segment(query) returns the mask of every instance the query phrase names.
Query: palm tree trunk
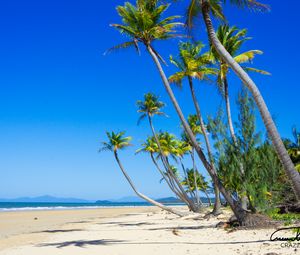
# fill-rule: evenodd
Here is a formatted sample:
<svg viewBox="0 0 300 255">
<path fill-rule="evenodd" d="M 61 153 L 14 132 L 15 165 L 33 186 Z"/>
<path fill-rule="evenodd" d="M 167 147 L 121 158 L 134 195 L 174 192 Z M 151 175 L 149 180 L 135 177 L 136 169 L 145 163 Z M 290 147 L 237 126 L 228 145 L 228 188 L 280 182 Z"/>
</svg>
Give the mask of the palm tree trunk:
<svg viewBox="0 0 300 255">
<path fill-rule="evenodd" d="M 204 166 L 207 170 L 215 184 L 220 190 L 233 211 L 235 215 L 242 225 L 247 215 L 247 212 L 241 208 L 239 204 L 235 203 L 230 194 L 225 189 L 217 175 L 216 171 L 213 169 L 207 160 L 195 137 L 186 120 L 176 99 L 168 81 L 168 80 L 156 55 L 153 51 L 150 45 L 148 44 L 147 49 L 153 60 L 158 70 L 163 82 L 163 84 L 168 94 L 177 113 L 181 121 L 185 131 L 189 138 L 198 155 Z"/>
<path fill-rule="evenodd" d="M 190 195 L 195 204 L 196 210 L 199 211 L 202 206 L 202 202 L 200 205 L 199 200 L 200 199 L 197 199 L 198 194 L 197 190 L 197 186 L 196 185 L 193 191 L 192 183 L 190 182 L 188 174 L 184 165 L 180 157 L 180 161 L 181 165 L 185 178 L 187 182 L 187 187 L 188 185 Z"/>
<path fill-rule="evenodd" d="M 232 120 L 231 113 L 230 100 L 228 88 L 228 82 L 226 77 L 225 76 L 223 81 L 224 85 L 224 94 L 226 105 L 226 109 L 228 124 L 230 133 L 233 143 L 236 148 L 238 148 L 238 142 L 235 133 Z M 245 189 L 243 189 L 241 193 L 242 193 L 241 198 L 240 196 L 241 201 L 241 205 L 244 210 L 247 210 L 248 208 L 248 198 L 247 198 Z M 246 175 L 245 174 L 245 172 L 243 164 L 240 161 L 239 163 L 240 171 L 242 176 Z"/>
<path fill-rule="evenodd" d="M 118 156 L 117 151 L 114 151 L 114 155 L 117 162 L 123 174 L 134 191 L 138 196 L 150 203 L 164 210 L 179 216 L 183 218 L 184 214 L 178 211 L 171 208 L 167 207 L 160 203 L 154 200 L 139 192 L 136 188 L 131 179 L 128 175 L 120 161 Z"/>
<path fill-rule="evenodd" d="M 182 162 L 181 158 L 180 161 L 180 162 L 184 175 L 187 182 L 187 187 L 188 185 L 189 192 L 193 201 L 195 201 L 194 196 L 195 196 L 193 192 L 192 186 L 188 177 L 188 174 L 184 165 Z"/>
<path fill-rule="evenodd" d="M 223 81 L 224 85 L 224 94 L 226 105 L 227 121 L 228 119 L 229 131 L 230 131 L 231 137 L 236 147 L 237 145 L 237 140 L 234 129 L 231 114 L 231 110 L 229 94 L 228 87 L 228 82 L 226 76 Z"/>
<path fill-rule="evenodd" d="M 193 84 L 192 78 L 189 75 L 188 79 L 191 93 L 194 105 L 196 110 L 197 116 L 200 122 L 201 131 L 202 131 L 204 137 L 208 155 L 211 167 L 213 168 L 216 173 L 216 169 L 214 163 L 212 151 L 210 143 L 206 129 L 204 123 L 201 112 L 200 106 L 197 99 Z M 221 203 L 219 198 L 218 200 L 216 200 L 214 204 L 214 208 L 212 214 L 215 215 L 219 215 L 221 212 Z M 215 196 L 216 196 L 220 193 L 217 185 L 213 185 L 215 186 Z"/>
<path fill-rule="evenodd" d="M 186 202 L 183 197 L 181 193 L 180 195 L 180 191 L 176 190 L 176 187 L 170 182 L 168 178 L 163 172 L 160 168 L 154 157 L 152 153 L 150 155 L 153 162 L 156 167 L 169 187 L 177 197 L 181 200 L 186 203 Z"/>
<path fill-rule="evenodd" d="M 215 199 L 213 212 L 212 212 L 214 216 L 221 214 L 221 205 L 222 207 L 220 196 L 220 191 L 218 187 L 216 186 L 218 185 L 214 185 L 213 184 L 214 188 Z M 243 209 L 242 206 L 241 208 Z"/>
<path fill-rule="evenodd" d="M 263 121 L 277 153 L 283 165 L 285 171 L 287 175 L 290 180 L 295 194 L 299 203 L 300 200 L 300 175 L 296 170 L 282 141 L 279 133 L 274 122 L 265 102 L 259 90 L 256 85 L 246 72 L 242 68 L 233 58 L 226 50 L 217 37 L 214 30 L 210 16 L 210 8 L 208 0 L 202 0 L 202 12 L 204 20 L 207 30 L 210 41 L 213 45 L 215 49 L 224 61 L 228 64 L 241 80 L 244 84 L 250 90 L 262 117 Z"/>
<path fill-rule="evenodd" d="M 201 207 L 202 205 L 202 201 L 200 199 L 198 190 L 197 179 L 197 171 L 195 161 L 194 152 L 194 148 L 192 148 L 191 156 L 193 165 L 193 172 L 194 178 L 194 182 L 196 197 L 197 204 L 200 206 L 200 200 L 201 202 Z"/>
<path fill-rule="evenodd" d="M 170 175 L 174 180 L 181 192 L 182 196 L 190 209 L 191 210 L 196 213 L 197 209 L 194 204 L 188 196 L 181 184 L 177 178 L 174 174 L 166 158 L 163 153 L 160 143 L 154 128 L 151 117 L 148 115 L 149 124 L 151 128 L 153 135 L 158 146 L 160 153 L 161 159 L 163 163 L 163 164 L 169 173 Z"/>
<path fill-rule="evenodd" d="M 209 206 L 211 206 L 212 205 L 211 200 L 206 190 L 205 189 L 203 190 L 208 200 Z"/>
</svg>

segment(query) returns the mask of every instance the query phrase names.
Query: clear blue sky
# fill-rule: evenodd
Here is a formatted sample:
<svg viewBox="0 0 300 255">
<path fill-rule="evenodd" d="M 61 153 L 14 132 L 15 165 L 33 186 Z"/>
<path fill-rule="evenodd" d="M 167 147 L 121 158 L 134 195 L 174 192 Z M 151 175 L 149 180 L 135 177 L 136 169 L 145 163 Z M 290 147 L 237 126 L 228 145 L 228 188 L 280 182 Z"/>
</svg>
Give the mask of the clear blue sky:
<svg viewBox="0 0 300 255">
<path fill-rule="evenodd" d="M 145 92 L 151 91 L 161 95 L 161 99 L 167 102 L 166 112 L 170 115 L 170 119 L 155 119 L 157 129 L 168 130 L 177 134 L 179 126 L 177 118 L 169 102 L 158 75 L 150 59 L 144 51 L 140 58 L 131 50 L 103 57 L 104 50 L 126 39 L 109 27 L 109 23 L 120 22 L 114 7 L 124 1 L 74 0 L 11 0 L 1 1 L 0 8 L 0 166 L 1 175 L 0 197 L 5 198 L 24 196 L 50 195 L 91 199 L 101 199 L 121 197 L 133 194 L 109 153 L 100 154 L 96 153 L 106 130 L 127 130 L 128 134 L 133 136 L 135 147 L 120 155 L 127 169 L 141 191 L 153 197 L 170 195 L 164 185 L 159 184 L 159 178 L 146 155 L 134 156 L 134 151 L 150 131 L 146 122 L 136 127 L 137 116 L 135 101 L 141 98 Z M 300 57 L 299 44 L 299 27 L 298 12 L 300 5 L 299 1 L 287 0 L 284 5 L 279 1 L 269 1 L 272 5 L 272 11 L 267 14 L 257 14 L 232 8 L 226 8 L 226 14 L 231 24 L 249 28 L 249 36 L 254 38 L 245 45 L 245 49 L 261 49 L 266 53 L 255 60 L 255 66 L 270 71 L 273 75 L 269 77 L 253 76 L 260 88 L 272 113 L 276 118 L 281 135 L 289 138 L 292 124 L 300 127 L 299 104 L 299 61 Z M 214 113 L 221 101 L 213 86 L 203 85 L 197 88 L 205 114 Z M 188 90 L 176 90 L 176 94 L 186 113 L 193 112 Z M 156 45 L 166 58 L 170 54 L 176 55 L 176 41 Z M 231 93 L 234 97 L 241 83 L 232 76 L 231 81 Z M 182 4 L 169 10 L 170 14 L 184 14 Z M 198 30 L 199 38 L 206 40 L 205 31 L 202 25 Z M 170 75 L 173 69 L 169 67 L 165 70 Z"/>
</svg>

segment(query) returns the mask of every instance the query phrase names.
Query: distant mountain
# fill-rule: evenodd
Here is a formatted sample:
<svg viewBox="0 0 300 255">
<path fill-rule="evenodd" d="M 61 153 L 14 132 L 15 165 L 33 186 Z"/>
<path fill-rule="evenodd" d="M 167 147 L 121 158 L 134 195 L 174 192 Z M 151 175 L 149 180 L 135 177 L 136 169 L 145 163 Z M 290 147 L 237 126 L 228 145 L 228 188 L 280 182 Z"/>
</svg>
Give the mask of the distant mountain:
<svg viewBox="0 0 300 255">
<path fill-rule="evenodd" d="M 146 201 L 140 198 L 135 196 L 126 196 L 128 197 L 124 197 L 119 199 L 115 199 L 109 200 L 110 202 L 119 203 L 134 202 L 144 202 Z"/>
<path fill-rule="evenodd" d="M 106 200 L 98 200 L 94 203 L 101 204 L 110 204 L 114 202 L 107 200 Z"/>
<path fill-rule="evenodd" d="M 116 203 L 136 202 L 135 203 L 141 202 L 145 202 L 146 201 L 138 197 L 132 196 L 127 196 L 129 197 L 124 197 L 119 199 L 109 200 L 109 202 Z M 160 198 L 154 199 L 157 201 L 161 203 L 182 203 L 182 201 L 177 198 L 173 197 L 166 197 L 164 198 Z M 207 198 L 205 197 L 201 197 L 201 199 L 203 203 L 207 203 L 209 202 Z M 211 198 L 211 202 L 213 203 L 214 202 L 214 198 Z"/>
<path fill-rule="evenodd" d="M 101 202 L 108 203 L 135 203 L 146 202 L 146 201 L 138 197 L 134 196 L 127 196 L 129 197 L 125 197 L 118 199 L 113 199 L 108 201 L 106 200 L 102 201 L 102 200 L 97 201 L 96 203 L 103 203 Z M 174 197 L 165 197 L 167 198 L 163 198 L 155 199 L 155 200 L 161 203 L 178 203 L 182 202 L 178 199 Z"/>
<path fill-rule="evenodd" d="M 92 203 L 92 201 L 84 200 L 85 199 L 69 198 L 61 198 L 45 195 L 47 196 L 33 197 L 23 197 L 12 199 L 1 199 L 0 197 L 0 202 L 16 202 L 35 203 Z"/>
<path fill-rule="evenodd" d="M 182 201 L 174 197 L 165 197 L 167 198 L 162 198 L 155 200 L 161 203 L 182 203 Z"/>
</svg>

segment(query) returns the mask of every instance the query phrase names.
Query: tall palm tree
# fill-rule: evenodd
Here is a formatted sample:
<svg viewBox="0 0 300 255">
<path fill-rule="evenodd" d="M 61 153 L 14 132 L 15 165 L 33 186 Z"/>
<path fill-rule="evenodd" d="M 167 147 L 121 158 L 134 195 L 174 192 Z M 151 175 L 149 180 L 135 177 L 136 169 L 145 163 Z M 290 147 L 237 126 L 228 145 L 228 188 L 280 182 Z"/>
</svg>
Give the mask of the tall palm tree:
<svg viewBox="0 0 300 255">
<path fill-rule="evenodd" d="M 188 142 L 180 140 L 176 140 L 176 147 L 174 151 L 173 149 L 173 155 L 179 159 L 183 172 L 186 178 L 187 178 L 187 173 L 185 165 L 184 167 L 183 159 L 185 155 L 192 153 L 193 148 L 192 147 Z M 196 189 L 196 192 L 192 192 L 192 191 L 193 190 L 189 189 L 190 194 L 194 201 L 196 201 L 197 210 L 200 210 L 202 206 L 202 202 L 197 191 L 199 189 Z M 193 184 L 189 183 L 189 179 L 187 179 L 188 181 L 188 186 L 191 187 L 192 185 Z M 197 129 L 197 127 L 195 126 L 193 127 Z"/>
<path fill-rule="evenodd" d="M 218 186 L 224 197 L 232 209 L 241 224 L 247 224 L 248 215 L 233 199 L 230 194 L 225 189 L 217 175 L 216 171 L 212 168 L 191 130 L 184 116 L 162 67 L 161 62 L 162 58 L 159 54 L 153 47 L 152 42 L 158 40 L 164 40 L 177 37 L 175 27 L 183 24 L 176 22 L 171 22 L 179 16 L 173 16 L 162 19 L 163 12 L 168 8 L 169 4 L 163 4 L 159 5 L 158 1 L 150 0 L 138 0 L 135 6 L 128 2 L 123 6 L 118 6 L 117 10 L 122 19 L 123 24 L 113 24 L 112 26 L 119 30 L 121 33 L 130 37 L 131 41 L 114 47 L 110 50 L 133 46 L 135 46 L 138 50 L 138 44 L 139 42 L 143 44 L 152 58 L 157 68 L 162 80 L 164 86 L 177 113 L 188 136 L 199 157 L 202 161 L 205 168 L 207 169 L 213 180 Z"/>
<path fill-rule="evenodd" d="M 251 62 L 254 58 L 256 54 L 263 54 L 263 52 L 259 50 L 250 50 L 241 53 L 240 50 L 244 42 L 250 39 L 246 37 L 247 30 L 243 29 L 239 30 L 236 26 L 229 27 L 228 25 L 222 25 L 218 27 L 216 34 L 218 38 L 222 44 L 229 53 L 235 60 L 238 64 L 243 64 L 247 62 Z M 223 96 L 224 96 L 227 116 L 227 120 L 230 133 L 234 146 L 237 147 L 238 145 L 238 140 L 235 133 L 232 119 L 229 92 L 228 74 L 230 67 L 220 56 L 211 44 L 211 55 L 213 62 L 218 63 L 218 75 L 217 84 L 220 91 Z M 246 66 L 242 66 L 244 70 L 255 72 L 263 74 L 269 74 L 268 72 L 258 69 L 251 67 Z M 241 202 L 244 209 L 248 209 L 248 200 L 246 195 L 242 195 L 247 192 L 241 192 Z M 243 176 L 245 174 L 245 170 L 242 163 L 240 163 L 240 171 Z"/>
<path fill-rule="evenodd" d="M 264 124 L 271 139 L 275 149 L 283 165 L 285 171 L 292 185 L 293 189 L 298 201 L 300 201 L 300 177 L 296 170 L 294 165 L 285 147 L 275 124 L 264 100 L 257 86 L 247 73 L 227 51 L 218 38 L 214 29 L 211 17 L 211 14 L 220 19 L 225 19 L 222 9 L 222 5 L 221 4 L 226 2 L 226 0 L 191 0 L 188 13 L 188 21 L 191 25 L 193 18 L 194 18 L 201 14 L 205 23 L 209 39 L 215 49 L 220 56 L 237 75 L 252 94 L 263 120 Z M 230 3 L 235 4 L 241 7 L 254 9 L 255 10 L 267 10 L 268 6 L 260 3 L 255 0 L 231 0 Z"/>
<path fill-rule="evenodd" d="M 218 27 L 216 34 L 221 43 L 237 63 L 241 64 L 241 65 L 247 62 L 252 62 L 256 54 L 263 54 L 263 52 L 259 50 L 249 50 L 241 53 L 240 50 L 244 42 L 251 38 L 246 37 L 247 30 L 243 29 L 239 30 L 236 26 L 229 27 L 228 25 L 222 25 Z M 237 144 L 237 140 L 234 129 L 231 114 L 230 100 L 229 93 L 229 87 L 228 78 L 227 78 L 230 67 L 220 56 L 217 52 L 214 47 L 211 46 L 211 55 L 213 62 L 217 63 L 218 67 L 218 75 L 217 84 L 221 93 L 224 97 L 226 104 L 226 110 L 228 123 L 230 134 L 234 143 Z M 271 74 L 266 71 L 242 65 L 243 69 L 247 71 L 255 72 L 267 75 Z"/>
<path fill-rule="evenodd" d="M 201 54 L 202 48 L 205 46 L 201 43 L 192 44 L 191 42 L 179 43 L 179 55 L 177 60 L 171 57 L 171 61 L 179 70 L 174 74 L 169 77 L 169 81 L 181 87 L 182 85 L 183 79 L 187 78 L 188 81 L 193 101 L 200 124 L 199 126 L 204 137 L 207 151 L 211 167 L 216 171 L 215 164 L 214 166 L 213 156 L 210 143 L 207 132 L 202 115 L 200 105 L 197 99 L 194 87 L 193 81 L 194 79 L 203 80 L 208 80 L 208 76 L 217 73 L 217 70 L 211 67 L 210 68 L 211 61 L 208 53 Z M 214 185 L 215 189 L 215 196 L 216 198 L 214 206 L 213 214 L 216 215 L 220 214 L 221 202 L 219 198 L 219 190 L 217 185 Z M 190 124 L 191 129 L 194 130 Z M 195 132 L 192 133 L 196 134 Z"/>
<path fill-rule="evenodd" d="M 188 118 L 188 123 L 194 135 L 196 136 L 199 134 L 203 134 L 206 132 L 203 121 L 201 123 L 201 119 L 199 122 L 199 115 L 197 114 L 195 115 L 189 115 Z M 194 177 L 194 182 L 196 198 L 198 203 L 199 203 L 200 199 L 200 197 L 198 193 L 197 181 L 197 177 L 198 171 L 196 167 L 195 160 L 194 152 L 194 148 L 191 149 L 190 153 L 193 165 Z M 217 213 L 219 213 L 218 211 Z M 201 118 L 201 115 L 200 116 Z"/>
<path fill-rule="evenodd" d="M 161 145 L 161 141 L 166 141 L 166 138 L 172 138 L 166 135 L 162 139 L 157 136 L 153 123 L 152 118 L 156 115 L 166 115 L 161 109 L 166 105 L 161 101 L 159 101 L 159 97 L 151 93 L 144 94 L 144 100 L 137 100 L 138 112 L 142 114 L 138 120 L 138 125 L 143 119 L 147 118 L 149 122 L 151 128 L 152 134 L 155 140 L 159 150 L 161 159 L 164 166 L 171 177 L 174 180 L 180 191 L 181 197 L 187 204 L 192 211 L 196 210 L 195 206 L 193 205 L 193 201 L 191 201 L 179 181 L 170 169 L 170 165 L 165 154 L 163 146 Z M 167 144 L 166 148 L 166 152 L 169 153 L 170 144 Z"/>
<path fill-rule="evenodd" d="M 115 158 L 123 174 L 133 190 L 136 194 L 138 196 L 150 203 L 162 209 L 177 215 L 179 216 L 183 216 L 184 214 L 178 211 L 171 208 L 167 207 L 160 203 L 154 200 L 139 192 L 135 186 L 131 179 L 125 170 L 120 160 L 118 155 L 118 151 L 124 149 L 129 146 L 130 146 L 131 137 L 124 137 L 125 132 L 121 132 L 117 133 L 113 132 L 106 132 L 106 133 L 108 140 L 107 142 L 102 142 L 102 149 L 101 147 L 99 151 L 109 151 L 113 152 Z"/>
</svg>

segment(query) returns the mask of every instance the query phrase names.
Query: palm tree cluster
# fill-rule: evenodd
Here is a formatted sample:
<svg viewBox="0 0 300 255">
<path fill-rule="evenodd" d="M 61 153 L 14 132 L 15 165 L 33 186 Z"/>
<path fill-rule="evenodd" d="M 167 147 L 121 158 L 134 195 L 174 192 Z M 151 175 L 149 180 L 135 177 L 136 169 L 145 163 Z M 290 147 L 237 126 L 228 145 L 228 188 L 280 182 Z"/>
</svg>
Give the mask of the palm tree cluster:
<svg viewBox="0 0 300 255">
<path fill-rule="evenodd" d="M 126 36 L 129 40 L 108 50 L 108 52 L 133 46 L 140 55 L 140 47 L 144 46 L 151 57 L 158 71 L 165 89 L 180 120 L 182 129 L 182 136 L 180 140 L 167 132 L 156 131 L 152 119 L 157 115 L 164 116 L 162 109 L 165 105 L 157 96 L 150 93 L 146 94 L 143 100 L 137 102 L 138 110 L 140 114 L 138 123 L 147 118 L 152 133 L 137 152 L 145 152 L 149 153 L 151 160 L 172 192 L 194 212 L 199 211 L 203 206 L 199 191 L 207 194 L 208 190 L 214 189 L 215 200 L 213 214 L 219 214 L 221 205 L 220 200 L 220 193 L 232 210 L 241 225 L 255 225 L 254 215 L 249 212 L 256 212 L 256 205 L 253 201 L 254 192 L 250 192 L 254 187 L 249 180 L 254 177 L 264 182 L 266 178 L 260 176 L 259 172 L 255 171 L 255 175 L 249 176 L 253 169 L 260 169 L 262 157 L 257 161 L 248 160 L 254 155 L 258 156 L 258 149 L 255 139 L 254 114 L 254 103 L 259 111 L 266 128 L 269 140 L 273 147 L 269 146 L 274 152 L 274 161 L 282 163 L 282 168 L 291 186 L 296 200 L 300 201 L 300 175 L 296 170 L 292 160 L 299 165 L 290 155 L 295 155 L 299 159 L 298 151 L 294 153 L 295 147 L 299 149 L 299 133 L 296 145 L 290 143 L 286 149 L 264 100 L 257 86 L 250 77 L 248 73 L 253 72 L 268 75 L 268 72 L 252 67 L 252 62 L 256 55 L 262 54 L 261 50 L 252 50 L 242 51 L 242 47 L 249 39 L 246 29 L 239 29 L 234 26 L 229 26 L 223 11 L 223 5 L 228 1 L 222 0 L 189 0 L 185 24 L 180 22 L 181 16 L 166 16 L 165 12 L 172 3 L 166 1 L 150 0 L 137 0 L 134 4 L 127 2 L 122 6 L 117 6 L 117 11 L 121 19 L 121 23 L 110 25 Z M 152 42 L 187 37 L 184 28 L 195 29 L 195 21 L 200 18 L 204 20 L 209 41 L 207 50 L 202 42 L 187 39 L 179 43 L 177 57 L 170 56 L 170 61 L 178 71 L 168 77 L 164 69 L 166 62 Z M 205 118 L 200 105 L 205 101 L 203 96 L 196 92 L 195 85 L 205 83 L 215 84 L 225 101 L 226 123 L 221 118 L 205 123 Z M 240 94 L 239 129 L 233 125 L 229 88 L 229 71 L 236 74 L 250 94 L 244 93 Z M 172 84 L 181 87 L 186 83 L 189 87 L 191 98 L 196 113 L 185 117 L 174 94 Z M 116 159 L 125 176 L 135 191 L 139 194 L 133 186 L 118 157 L 117 151 L 129 145 L 128 138 L 123 138 L 123 133 L 107 133 L 109 143 L 104 144 L 104 148 L 113 151 Z M 231 4 L 257 11 L 267 11 L 270 7 L 254 0 L 230 0 Z M 211 185 L 205 181 L 204 175 L 199 172 L 199 161 L 211 179 Z M 192 166 L 185 168 L 184 159 L 190 157 Z M 216 32 L 213 25 L 212 17 L 220 24 Z M 225 161 L 223 156 L 230 152 L 230 156 Z M 252 161 L 258 164 L 249 166 Z M 264 171 L 271 170 L 264 167 Z M 266 194 L 270 191 L 266 188 Z M 225 134 L 228 130 L 229 136 Z M 116 141 L 115 136 L 119 137 Z"/>
</svg>

